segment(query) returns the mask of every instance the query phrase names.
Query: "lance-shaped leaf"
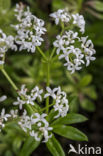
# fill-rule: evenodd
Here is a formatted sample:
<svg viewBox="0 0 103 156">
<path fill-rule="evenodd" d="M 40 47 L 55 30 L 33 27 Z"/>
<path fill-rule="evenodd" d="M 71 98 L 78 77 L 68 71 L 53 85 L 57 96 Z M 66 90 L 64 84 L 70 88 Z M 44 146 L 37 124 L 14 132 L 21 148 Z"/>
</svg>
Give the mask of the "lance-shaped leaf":
<svg viewBox="0 0 103 156">
<path fill-rule="evenodd" d="M 56 119 L 54 117 L 59 113 L 56 111 L 53 110 L 55 109 L 52 109 L 49 114 L 48 117 L 49 124 L 50 123 L 54 120 Z"/>
<path fill-rule="evenodd" d="M 79 141 L 88 141 L 88 139 L 86 135 L 79 130 L 71 126 L 59 125 L 54 125 L 52 126 L 53 128 L 53 132 L 55 132 L 57 134 L 69 139 Z"/>
<path fill-rule="evenodd" d="M 30 156 L 30 155 L 39 145 L 41 141 L 36 141 L 33 137 L 29 136 L 26 140 L 19 154 L 19 156 Z"/>
<path fill-rule="evenodd" d="M 65 154 L 60 144 L 57 139 L 56 139 L 54 135 L 53 134 L 52 138 L 50 138 L 46 144 L 47 147 L 53 156 L 65 156 Z"/>
<path fill-rule="evenodd" d="M 103 2 L 96 0 L 89 2 L 90 6 L 91 6 L 98 11 L 102 12 L 103 10 Z"/>
<path fill-rule="evenodd" d="M 78 85 L 81 87 L 84 87 L 90 84 L 92 80 L 92 76 L 88 74 L 89 75 L 84 76 L 80 81 Z"/>
<path fill-rule="evenodd" d="M 57 125 L 66 124 L 70 124 L 79 123 L 89 120 L 84 116 L 79 114 L 73 113 L 69 113 L 69 115 L 68 113 L 66 117 L 61 117 L 54 121 L 51 125 L 52 127 L 52 125 L 56 125 L 57 123 Z"/>
</svg>

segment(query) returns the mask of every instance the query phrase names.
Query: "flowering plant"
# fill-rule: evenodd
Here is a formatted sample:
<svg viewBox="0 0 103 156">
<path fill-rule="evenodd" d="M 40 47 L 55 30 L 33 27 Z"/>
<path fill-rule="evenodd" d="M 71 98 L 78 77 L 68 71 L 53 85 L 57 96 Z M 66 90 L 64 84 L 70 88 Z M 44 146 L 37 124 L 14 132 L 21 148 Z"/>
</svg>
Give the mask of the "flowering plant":
<svg viewBox="0 0 103 156">
<path fill-rule="evenodd" d="M 15 32 L 14 36 L 10 35 L 8 36 L 0 29 L 0 67 L 1 71 L 13 87 L 17 94 L 17 99 L 13 103 L 14 109 L 10 110 L 10 113 L 6 114 L 4 108 L 2 109 L 0 117 L 0 131 L 6 131 L 6 129 L 13 128 L 21 133 L 22 133 L 24 143 L 22 148 L 20 148 L 19 156 L 25 155 L 27 156 L 38 147 L 41 142 L 45 142 L 48 149 L 54 156 L 59 155 L 63 156 L 65 154 L 59 142 L 55 137 L 55 133 L 69 139 L 80 141 L 88 141 L 87 136 L 79 130 L 69 125 L 76 123 L 79 123 L 87 120 L 87 118 L 82 115 L 73 113 L 69 113 L 69 105 L 70 101 L 67 97 L 66 92 L 62 91 L 60 86 L 54 88 L 50 83 L 50 76 L 51 64 L 55 64 L 55 60 L 59 59 L 59 60 L 63 59 L 63 63 L 66 71 L 67 69 L 72 74 L 77 70 L 81 70 L 84 65 L 88 66 L 91 61 L 95 60 L 94 53 L 95 55 L 95 50 L 92 41 L 86 37 L 82 36 L 85 31 L 85 21 L 83 16 L 78 14 L 70 14 L 66 9 L 62 10 L 60 9 L 56 12 L 50 14 L 50 17 L 54 19 L 56 25 L 60 24 L 61 28 L 61 32 L 56 38 L 53 43 L 52 48 L 53 50 L 48 53 L 48 51 L 44 53 L 40 47 L 43 41 L 45 41 L 45 36 L 47 32 L 44 21 L 38 18 L 31 13 L 29 7 L 26 8 L 23 4 L 17 4 L 15 10 L 15 16 L 17 20 L 17 24 L 11 26 Z M 23 83 L 20 90 L 17 87 L 4 69 L 6 53 L 10 49 L 17 51 L 26 51 L 30 53 L 34 53 L 38 51 L 41 55 L 43 60 L 47 67 L 47 83 L 44 88 L 42 85 L 36 86 L 29 91 Z M 0 103 L 7 99 L 5 95 L 0 98 Z"/>
</svg>

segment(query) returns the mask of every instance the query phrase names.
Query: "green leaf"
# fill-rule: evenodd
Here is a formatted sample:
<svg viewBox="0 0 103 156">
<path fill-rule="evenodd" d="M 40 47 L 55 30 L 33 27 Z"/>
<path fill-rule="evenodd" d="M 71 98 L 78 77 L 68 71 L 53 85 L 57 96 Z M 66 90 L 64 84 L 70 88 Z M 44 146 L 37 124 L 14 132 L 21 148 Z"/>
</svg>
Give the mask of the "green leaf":
<svg viewBox="0 0 103 156">
<path fill-rule="evenodd" d="M 92 80 L 92 76 L 88 74 L 89 75 L 84 76 L 80 81 L 78 85 L 81 87 L 84 87 L 90 84 Z"/>
<path fill-rule="evenodd" d="M 80 103 L 82 108 L 88 111 L 93 112 L 94 112 L 96 108 L 94 103 L 91 101 L 87 99 L 85 99 Z"/>
<path fill-rule="evenodd" d="M 59 2 L 58 4 L 58 0 L 53 0 L 52 4 L 54 9 L 57 9 L 55 10 L 62 8 L 66 7 L 65 6 L 65 3 L 61 0 L 59 0 Z"/>
<path fill-rule="evenodd" d="M 78 114 L 73 113 L 69 113 L 69 114 L 66 115 L 68 116 L 59 118 L 58 119 L 54 121 L 51 125 L 53 125 L 58 124 L 56 125 L 63 124 L 69 124 L 80 123 L 88 120 L 85 116 Z"/>
<path fill-rule="evenodd" d="M 50 138 L 46 144 L 47 147 L 53 156 L 65 156 L 65 154 L 60 144 L 57 139 L 56 139 L 54 135 L 53 134 L 52 138 Z"/>
<path fill-rule="evenodd" d="M 73 93 L 69 100 L 70 112 L 73 113 L 71 112 L 75 113 L 78 112 L 78 111 L 79 106 L 78 103 L 79 105 L 78 98 L 77 96 L 73 96 Z M 73 97 L 73 98 L 72 99 L 72 97 Z"/>
<path fill-rule="evenodd" d="M 48 119 L 49 123 L 53 121 L 55 118 L 54 118 L 57 114 L 56 110 L 55 112 L 54 109 L 52 109 L 49 114 L 48 117 Z"/>
<path fill-rule="evenodd" d="M 91 39 L 92 39 L 94 44 L 99 46 L 103 46 L 103 34 L 102 36 L 103 32 L 102 28 L 103 26 L 103 21 L 97 21 L 99 22 L 95 22 L 91 25 L 89 25 L 89 27 L 87 29 L 86 36 L 88 33 Z M 102 14 L 102 16 L 103 16 L 103 15 Z M 103 19 L 103 18 L 102 17 L 102 19 Z"/>
<path fill-rule="evenodd" d="M 52 126 L 53 128 L 53 132 L 55 132 L 57 134 L 69 139 L 79 141 L 88 141 L 88 139 L 86 135 L 77 129 L 71 126 L 59 125 L 54 125 Z"/>
<path fill-rule="evenodd" d="M 91 2 L 91 6 L 98 11 L 101 11 L 102 13 L 103 9 L 103 2 L 99 1 L 95 1 L 97 0 Z"/>
<path fill-rule="evenodd" d="M 89 97 L 95 100 L 96 98 L 97 100 L 97 94 L 94 86 L 90 86 L 90 87 L 83 88 L 82 92 L 88 96 Z"/>
<path fill-rule="evenodd" d="M 24 144 L 19 154 L 19 156 L 30 156 L 30 155 L 39 145 L 41 141 L 38 141 L 34 140 L 34 138 L 30 136 L 29 136 L 24 143 Z"/>
</svg>

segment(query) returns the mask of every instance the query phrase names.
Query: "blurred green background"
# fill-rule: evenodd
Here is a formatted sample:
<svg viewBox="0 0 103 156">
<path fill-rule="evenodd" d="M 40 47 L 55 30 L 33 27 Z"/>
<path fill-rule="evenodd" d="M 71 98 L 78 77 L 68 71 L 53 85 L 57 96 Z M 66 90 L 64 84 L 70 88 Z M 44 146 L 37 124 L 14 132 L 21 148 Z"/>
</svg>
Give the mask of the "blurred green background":
<svg viewBox="0 0 103 156">
<path fill-rule="evenodd" d="M 103 116 L 103 93 L 102 95 L 103 89 L 103 29 L 103 1 L 97 0 L 26 0 L 21 3 L 29 5 L 33 14 L 40 18 L 45 20 L 48 31 L 47 36 L 44 36 L 45 40 L 45 45 L 43 45 L 44 51 L 52 49 L 51 43 L 55 38 L 59 31 L 58 27 L 53 23 L 49 17 L 50 13 L 57 10 L 57 9 L 66 8 L 72 13 L 78 13 L 83 14 L 86 21 L 86 30 L 85 37 L 87 34 L 93 42 L 96 50 L 96 61 L 92 62 L 89 67 L 85 68 L 78 72 L 72 75 L 67 71 L 65 71 L 63 66 L 61 62 L 57 61 L 51 65 L 51 85 L 56 86 L 60 85 L 64 91 L 66 91 L 68 95 L 68 100 L 72 99 L 70 105 L 70 112 L 78 112 L 88 117 L 90 121 L 78 126 L 89 136 L 89 145 L 97 145 L 102 146 L 103 137 L 102 132 L 103 128 L 102 124 Z M 31 54 L 24 52 L 16 52 L 10 51 L 6 57 L 6 63 L 5 67 L 7 71 L 12 78 L 19 87 L 23 84 L 25 84 L 30 88 L 36 85 L 40 86 L 45 87 L 46 77 L 45 67 L 46 65 L 40 57 L 39 53 Z M 0 28 L 7 34 L 14 34 L 13 30 L 9 25 L 16 23 L 13 9 L 14 9 L 16 3 L 17 3 L 22 1 L 17 0 L 0 0 Z M 0 133 L 0 156 L 12 156 L 16 155 L 21 145 L 21 138 L 17 136 L 15 132 L 9 129 L 7 135 Z M 8 101 L 0 105 L 0 109 L 4 107 L 8 110 L 12 108 L 12 103 L 17 95 L 10 86 L 9 84 L 2 74 L 0 72 L 0 96 L 4 94 L 8 95 Z M 35 153 L 31 154 L 35 156 L 43 155 L 48 156 L 50 155 L 47 151 L 43 144 L 38 149 Z M 62 145 L 67 152 L 68 150 L 68 146 L 70 142 L 64 139 L 59 138 L 61 141 Z"/>
</svg>

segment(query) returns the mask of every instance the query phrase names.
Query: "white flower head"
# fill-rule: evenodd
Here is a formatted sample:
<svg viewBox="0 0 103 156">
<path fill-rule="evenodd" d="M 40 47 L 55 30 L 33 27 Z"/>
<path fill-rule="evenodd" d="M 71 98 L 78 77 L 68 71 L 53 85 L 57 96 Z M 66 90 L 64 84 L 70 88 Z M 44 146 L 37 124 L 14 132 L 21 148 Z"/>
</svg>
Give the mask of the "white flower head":
<svg viewBox="0 0 103 156">
<path fill-rule="evenodd" d="M 94 61 L 96 58 L 93 56 L 96 52 L 94 48 L 94 46 L 91 40 L 87 40 L 88 36 L 84 37 L 81 37 L 81 43 L 82 41 L 81 46 L 82 47 L 85 53 L 86 65 L 87 67 L 90 63 L 90 61 Z"/>
<path fill-rule="evenodd" d="M 68 23 L 70 21 L 71 17 L 67 11 L 63 9 L 60 9 L 55 12 L 50 14 L 51 17 L 54 18 L 56 26 L 57 25 L 58 25 L 60 21 L 65 22 L 63 23 Z"/>
<path fill-rule="evenodd" d="M 56 99 L 56 94 L 55 93 L 58 89 L 59 88 L 54 88 L 53 90 L 49 87 L 46 88 L 47 92 L 44 97 L 44 98 L 48 98 L 46 97 L 50 96 L 54 99 Z"/>
<path fill-rule="evenodd" d="M 4 63 L 5 54 L 8 50 L 9 49 L 15 50 L 16 52 L 17 48 L 17 47 L 14 43 L 14 37 L 10 35 L 11 36 L 7 36 L 0 28 L 0 65 L 3 65 Z"/>
<path fill-rule="evenodd" d="M 58 112 L 56 116 L 53 118 L 57 118 L 61 116 L 63 117 L 66 116 L 69 109 L 68 100 L 66 97 L 66 94 L 63 90 L 62 92 L 60 87 L 59 86 L 57 91 L 55 105 L 53 106 L 54 108 L 54 110 Z"/>
<path fill-rule="evenodd" d="M 68 30 L 70 31 L 66 31 L 62 36 L 57 36 L 56 42 L 55 40 L 53 44 L 57 49 L 57 55 L 59 55 L 59 59 L 63 59 L 67 62 L 64 63 L 64 66 L 67 66 L 67 71 L 68 69 L 71 73 L 71 74 L 75 72 L 76 71 L 81 70 L 83 65 L 86 64 L 87 67 L 90 63 L 90 61 L 96 60 L 95 59 L 95 57 L 93 56 L 96 52 L 94 48 L 94 46 L 91 40 L 87 40 L 88 36 L 86 37 L 78 37 L 78 33 L 76 32 L 71 31 L 73 30 Z M 76 45 L 77 43 L 77 47 Z"/>
<path fill-rule="evenodd" d="M 5 127 L 5 122 L 9 121 L 8 120 L 9 117 L 10 119 L 11 115 L 10 114 L 6 114 L 5 111 L 5 109 L 3 108 L 0 115 L 0 132 L 2 128 Z"/>
<path fill-rule="evenodd" d="M 75 14 L 72 15 L 73 19 L 73 24 L 77 25 L 80 29 L 80 32 L 84 33 L 85 31 L 85 21 L 83 16 L 78 14 L 79 13 Z"/>
<path fill-rule="evenodd" d="M 20 110 L 22 109 L 24 104 L 25 104 L 25 101 L 21 99 L 19 98 L 21 97 L 17 97 L 17 101 L 12 103 L 14 104 L 12 105 L 18 105 Z"/>
<path fill-rule="evenodd" d="M 43 93 L 43 89 L 40 90 L 38 86 L 36 86 L 36 87 L 32 89 L 31 94 L 32 99 L 35 100 L 38 98 L 39 98 L 41 102 L 42 98 L 41 94 Z"/>
<path fill-rule="evenodd" d="M 31 131 L 30 132 L 30 136 L 35 137 L 33 138 L 37 141 L 40 141 L 40 137 L 38 136 L 38 132 L 36 132 L 33 130 Z"/>
<path fill-rule="evenodd" d="M 20 46 L 19 50 L 21 51 L 22 50 L 27 50 L 29 52 L 31 51 L 33 53 L 35 52 L 36 46 L 40 46 L 43 41 L 44 41 L 42 37 L 43 34 L 45 34 L 46 30 L 44 27 L 44 21 L 40 19 L 39 19 L 31 13 L 29 7 L 27 7 L 27 10 L 22 7 L 22 5 L 18 5 L 17 3 L 16 7 L 17 6 L 15 10 L 17 19 L 19 22 L 20 23 L 14 26 L 13 24 L 12 27 L 14 27 L 17 32 L 17 34 L 15 38 L 16 43 Z"/>
<path fill-rule="evenodd" d="M 11 117 L 13 118 L 17 118 L 18 114 L 18 110 L 17 109 L 15 110 L 11 109 L 13 110 L 10 110 Z"/>
<path fill-rule="evenodd" d="M 44 141 L 42 142 L 47 142 L 50 137 L 52 137 L 51 132 L 53 128 L 48 126 L 50 125 L 49 124 L 45 117 L 48 115 L 43 113 L 43 114 L 36 113 L 30 116 L 28 116 L 26 111 L 24 111 L 23 116 L 22 114 L 21 119 L 18 123 L 25 132 L 29 132 L 30 136 L 35 137 L 33 138 L 37 141 L 40 141 L 41 139 L 41 134 L 44 138 Z M 36 128 L 36 130 L 33 130 L 34 125 Z"/>
</svg>

